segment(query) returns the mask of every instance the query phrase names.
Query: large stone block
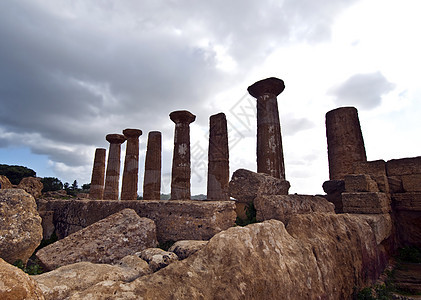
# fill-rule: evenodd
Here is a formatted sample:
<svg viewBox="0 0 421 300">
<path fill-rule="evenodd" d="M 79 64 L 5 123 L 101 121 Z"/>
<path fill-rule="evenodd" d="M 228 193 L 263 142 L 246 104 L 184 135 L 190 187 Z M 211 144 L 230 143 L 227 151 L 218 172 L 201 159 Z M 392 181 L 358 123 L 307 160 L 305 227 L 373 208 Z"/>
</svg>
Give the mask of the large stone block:
<svg viewBox="0 0 421 300">
<path fill-rule="evenodd" d="M 41 178 L 30 177 L 26 177 L 22 179 L 17 187 L 17 188 L 25 190 L 26 192 L 30 194 L 35 198 L 39 198 L 42 194 L 43 184 L 40 179 Z"/>
<path fill-rule="evenodd" d="M 388 196 L 384 193 L 366 193 L 363 192 L 359 193 L 342 193 L 343 207 L 343 213 L 368 214 L 382 214 L 390 212 L 390 201 Z"/>
<path fill-rule="evenodd" d="M 290 186 L 289 182 L 283 179 L 276 178 L 266 174 L 253 172 L 245 169 L 239 169 L 233 173 L 232 178 L 229 184 L 229 188 L 230 196 L 234 198 L 239 202 L 248 203 L 252 203 L 254 199 L 258 196 L 269 195 L 287 195 L 289 190 Z"/>
<path fill-rule="evenodd" d="M 152 220 L 145 218 L 140 218 L 133 209 L 125 209 L 108 217 L 39 250 L 36 255 L 47 270 L 52 270 L 58 267 L 78 262 L 85 261 L 95 263 L 114 263 L 126 256 L 150 247 L 154 247 L 157 245 L 156 236 L 156 227 Z"/>
<path fill-rule="evenodd" d="M 389 193 L 389 185 L 386 174 L 386 162 L 383 160 L 375 160 L 377 161 L 358 162 L 353 165 L 354 170 L 353 174 L 363 174 L 370 175 L 373 180 L 377 183 L 378 187 L 381 192 Z"/>
<path fill-rule="evenodd" d="M 416 211 L 421 212 L 421 192 L 411 192 L 409 193 L 401 193 L 393 194 L 392 197 L 393 204 L 395 209 L 397 210 L 401 210 Z"/>
<path fill-rule="evenodd" d="M 350 193 L 355 192 L 378 192 L 379 190 L 376 182 L 368 175 L 365 175 L 361 174 L 359 175 L 345 175 L 344 179 L 345 183 L 345 188 L 346 192 Z"/>
<path fill-rule="evenodd" d="M 7 177 L 3 175 L 0 175 L 0 189 L 9 189 L 13 188 L 13 186 Z"/>
<path fill-rule="evenodd" d="M 139 278 L 130 283 L 116 282 L 103 282 L 72 296 L 71 299 L 138 299 L 142 297 L 146 299 L 351 299 L 354 289 L 372 284 L 382 270 L 378 264 L 377 247 L 371 227 L 359 218 L 349 215 L 323 214 L 294 215 L 286 229 L 281 221 L 271 220 L 242 227 L 233 227 L 213 237 L 201 251 L 181 261 L 176 262 L 157 272 L 148 276 Z"/>
<path fill-rule="evenodd" d="M 389 176 L 391 177 L 387 177 L 389 186 L 390 188 L 390 193 L 392 194 L 396 193 L 400 193 L 404 192 L 401 178 L 399 177 L 401 176 Z"/>
<path fill-rule="evenodd" d="M 188 240 L 208 240 L 217 233 L 233 226 L 236 220 L 235 205 L 235 201 L 208 201 L 186 200 L 139 200 L 129 201 L 105 200 L 101 201 L 89 200 L 49 200 L 39 199 L 38 205 L 39 210 L 54 210 L 54 223 L 58 237 L 62 238 L 108 216 L 125 208 L 130 208 L 136 211 L 139 216 L 151 219 L 155 222 L 157 230 L 157 238 L 160 243 L 168 241 Z"/>
<path fill-rule="evenodd" d="M 0 258 L 0 299 L 5 300 L 18 300 L 22 299 L 33 300 L 43 300 L 45 299 L 41 290 L 38 284 L 28 275 L 18 268 L 11 265 L 6 262 Z"/>
<path fill-rule="evenodd" d="M 254 201 L 254 205 L 256 209 L 256 217 L 257 221 L 261 221 L 273 219 L 279 220 L 286 224 L 293 215 L 301 214 L 305 214 L 317 212 L 330 213 L 334 213 L 334 205 L 321 196 L 301 195 L 293 194 L 295 195 L 278 195 L 258 196 Z"/>
<path fill-rule="evenodd" d="M 400 246 L 408 246 L 408 245 L 420 247 L 421 249 L 421 210 L 416 211 L 406 210 L 396 210 L 395 215 L 396 220 L 395 225 L 396 223 L 396 230 L 399 243 Z"/>
<path fill-rule="evenodd" d="M 19 259 L 26 263 L 29 258 L 40 243 L 42 239 L 42 233 L 41 218 L 37 211 L 37 206 L 33 197 L 22 189 L 0 189 L 0 257 L 12 264 Z"/>
<path fill-rule="evenodd" d="M 402 175 L 401 177 L 403 188 L 405 192 L 421 192 L 421 174 L 412 174 L 410 175 Z"/>
<path fill-rule="evenodd" d="M 334 204 L 336 213 L 342 213 L 343 211 L 342 197 L 341 195 L 345 190 L 345 184 L 344 180 L 328 180 L 330 181 L 325 181 L 322 186 L 327 195 L 323 196 L 327 199 L 326 200 Z"/>
<path fill-rule="evenodd" d="M 362 214 L 361 213 L 360 218 L 364 220 L 369 224 L 373 231 L 376 239 L 377 245 L 378 245 L 392 234 L 392 225 L 393 227 L 392 220 L 390 214 Z"/>
<path fill-rule="evenodd" d="M 387 161 L 386 166 L 387 172 L 387 176 L 412 175 L 410 174 L 421 174 L 421 156 L 410 158 L 395 159 Z"/>
</svg>

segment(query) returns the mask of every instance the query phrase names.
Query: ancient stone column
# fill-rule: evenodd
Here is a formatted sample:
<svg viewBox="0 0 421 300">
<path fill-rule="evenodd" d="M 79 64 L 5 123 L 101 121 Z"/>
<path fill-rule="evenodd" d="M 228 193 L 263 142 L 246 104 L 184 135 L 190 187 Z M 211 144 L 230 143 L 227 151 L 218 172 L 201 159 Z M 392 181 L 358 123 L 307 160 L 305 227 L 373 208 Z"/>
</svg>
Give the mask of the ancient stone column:
<svg viewBox="0 0 421 300">
<path fill-rule="evenodd" d="M 209 145 L 208 156 L 208 170 L 207 193 L 207 200 L 229 200 L 229 158 L 228 137 L 226 116 L 223 112 L 210 117 Z"/>
<path fill-rule="evenodd" d="M 138 177 L 139 159 L 139 136 L 142 135 L 142 131 L 138 129 L 126 129 L 122 131 L 124 135 L 127 140 L 125 161 L 123 175 L 122 185 L 121 200 L 136 200 L 137 198 Z"/>
<path fill-rule="evenodd" d="M 189 112 L 184 110 L 171 112 L 170 114 L 170 118 L 175 124 L 174 145 L 171 188 L 171 200 L 190 199 L 191 195 L 190 188 L 190 179 L 191 175 L 190 160 L 190 131 L 189 124 L 195 121 L 196 116 Z"/>
<path fill-rule="evenodd" d="M 272 77 L 259 81 L 248 87 L 248 93 L 257 99 L 257 173 L 264 173 L 280 179 L 285 179 L 285 172 L 281 133 L 279 115 L 277 101 L 277 97 L 285 88 L 284 82 L 280 79 Z"/>
<path fill-rule="evenodd" d="M 107 134 L 106 139 L 110 144 L 108 158 L 107 168 L 106 175 L 104 192 L 103 199 L 108 200 L 118 200 L 119 192 L 120 163 L 121 145 L 126 139 L 124 135 L 118 134 Z"/>
<path fill-rule="evenodd" d="M 153 131 L 148 133 L 148 141 L 145 162 L 144 184 L 143 187 L 143 200 L 160 200 L 161 174 L 161 161 L 162 143 L 161 132 Z"/>
<path fill-rule="evenodd" d="M 326 113 L 326 130 L 328 149 L 329 172 L 330 180 L 343 180 L 345 175 L 349 174 L 353 174 L 353 167 L 354 163 L 367 161 L 365 148 L 358 115 L 357 109 L 353 107 L 342 107 L 330 111 Z"/>
<path fill-rule="evenodd" d="M 106 153 L 106 149 L 100 148 L 96 148 L 95 154 L 92 174 L 90 187 L 90 191 L 89 193 L 90 199 L 95 199 L 99 200 L 103 199 L 104 185 L 105 169 Z"/>
</svg>

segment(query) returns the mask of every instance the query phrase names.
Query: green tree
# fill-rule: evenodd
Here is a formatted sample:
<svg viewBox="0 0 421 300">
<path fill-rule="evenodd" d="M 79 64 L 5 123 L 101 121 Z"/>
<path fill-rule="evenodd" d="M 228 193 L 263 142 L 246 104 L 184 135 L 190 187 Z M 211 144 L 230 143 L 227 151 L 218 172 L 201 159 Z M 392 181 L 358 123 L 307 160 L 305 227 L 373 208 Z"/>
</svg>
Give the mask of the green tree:
<svg viewBox="0 0 421 300">
<path fill-rule="evenodd" d="M 78 190 L 78 185 L 77 180 L 74 180 L 74 181 L 70 188 L 71 190 L 76 191 Z"/>
<path fill-rule="evenodd" d="M 52 177 L 45 177 L 41 179 L 42 184 L 43 182 L 44 187 L 42 191 L 43 192 L 53 191 L 62 190 L 63 188 L 63 184 L 58 178 Z"/>
<path fill-rule="evenodd" d="M 4 175 L 5 176 L 9 179 L 11 183 L 15 185 L 19 184 L 23 177 L 36 177 L 36 172 L 33 170 L 26 167 L 21 166 L 13 165 L 0 164 L 0 175 Z"/>
<path fill-rule="evenodd" d="M 86 184 L 83 184 L 82 187 L 82 191 L 85 192 L 89 192 L 90 188 L 91 183 L 90 185 L 90 183 Z"/>
</svg>

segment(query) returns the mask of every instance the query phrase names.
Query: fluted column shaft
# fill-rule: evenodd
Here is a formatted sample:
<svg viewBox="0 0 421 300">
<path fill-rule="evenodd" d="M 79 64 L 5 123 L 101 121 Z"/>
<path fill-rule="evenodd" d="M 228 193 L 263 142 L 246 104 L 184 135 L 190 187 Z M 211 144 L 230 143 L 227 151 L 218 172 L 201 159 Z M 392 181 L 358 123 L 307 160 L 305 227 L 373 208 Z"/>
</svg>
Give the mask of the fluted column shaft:
<svg viewBox="0 0 421 300">
<path fill-rule="evenodd" d="M 125 136 L 118 134 L 110 134 L 106 136 L 107 141 L 110 142 L 109 153 L 108 158 L 106 175 L 104 193 L 103 198 L 107 200 L 118 200 L 119 192 L 120 163 L 121 148 L 121 144 L 125 141 Z"/>
<path fill-rule="evenodd" d="M 269 78 L 257 82 L 248 88 L 248 92 L 257 99 L 257 173 L 264 173 L 280 179 L 285 179 L 285 171 L 281 132 L 277 100 L 277 96 L 283 91 L 285 87 L 282 80 L 275 78 Z"/>
<path fill-rule="evenodd" d="M 106 152 L 106 149 L 101 148 L 97 148 L 95 152 L 94 162 L 93 167 L 89 195 L 90 199 L 95 199 L 99 200 L 103 199 L 105 173 Z"/>
<path fill-rule="evenodd" d="M 229 159 L 228 136 L 226 116 L 223 112 L 210 117 L 209 145 L 208 156 L 208 169 L 207 192 L 207 200 L 229 200 Z"/>
<path fill-rule="evenodd" d="M 122 186 L 121 199 L 124 200 L 137 200 L 138 179 L 139 159 L 139 137 L 142 133 L 142 131 L 138 129 L 124 129 L 123 133 L 127 140 L 125 162 L 124 166 Z"/>
<path fill-rule="evenodd" d="M 162 143 L 161 132 L 153 131 L 148 133 L 148 139 L 147 150 L 145 160 L 145 171 L 144 176 L 143 195 L 143 199 L 148 200 L 160 200 L 161 174 L 161 161 Z"/>
<path fill-rule="evenodd" d="M 353 173 L 353 167 L 354 163 L 367 161 L 366 153 L 358 115 L 357 109 L 353 107 L 342 107 L 329 111 L 326 115 L 326 130 L 328 149 L 329 173 L 330 180 L 343 180 L 345 175 Z"/>
<path fill-rule="evenodd" d="M 187 111 L 175 111 L 170 114 L 170 118 L 175 124 L 174 145 L 171 188 L 171 200 L 189 199 L 191 198 L 190 183 L 191 174 L 190 155 L 190 129 L 189 124 L 195 120 L 195 116 Z"/>
</svg>

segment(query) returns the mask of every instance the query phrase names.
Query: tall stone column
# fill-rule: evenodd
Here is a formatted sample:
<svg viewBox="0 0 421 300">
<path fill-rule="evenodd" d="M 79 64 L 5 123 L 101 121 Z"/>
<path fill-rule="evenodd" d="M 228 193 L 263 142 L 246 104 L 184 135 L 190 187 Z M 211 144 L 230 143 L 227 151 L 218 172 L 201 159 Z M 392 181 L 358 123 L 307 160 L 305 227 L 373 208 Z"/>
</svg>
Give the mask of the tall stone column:
<svg viewBox="0 0 421 300">
<path fill-rule="evenodd" d="M 207 193 L 207 200 L 229 200 L 229 159 L 228 136 L 226 116 L 223 112 L 210 117 L 209 145 L 208 156 L 208 170 Z"/>
<path fill-rule="evenodd" d="M 151 131 L 148 135 L 148 141 L 145 162 L 144 184 L 143 187 L 143 199 L 148 200 L 160 200 L 161 174 L 161 163 L 162 141 L 161 132 L 157 131 Z"/>
<path fill-rule="evenodd" d="M 137 198 L 138 179 L 139 157 L 139 136 L 142 135 L 142 131 L 138 129 L 123 129 L 123 134 L 127 140 L 125 161 L 123 175 L 122 185 L 121 200 L 136 200 Z"/>
<path fill-rule="evenodd" d="M 105 173 L 106 152 L 106 149 L 100 148 L 96 148 L 95 154 L 92 174 L 89 195 L 90 199 L 95 199 L 99 200 L 103 199 Z"/>
<path fill-rule="evenodd" d="M 190 131 L 189 124 L 195 121 L 196 116 L 189 112 L 184 110 L 171 112 L 170 115 L 170 119 L 175 123 L 174 146 L 172 170 L 171 193 L 171 200 L 191 199 L 190 182 L 191 173 L 190 158 Z"/>
<path fill-rule="evenodd" d="M 353 173 L 353 167 L 354 163 L 367 161 L 366 153 L 358 115 L 357 109 L 353 107 L 342 107 L 330 111 L 326 113 L 326 130 L 328 149 L 329 172 L 330 180 L 343 180 L 345 175 Z"/>
<path fill-rule="evenodd" d="M 285 88 L 284 82 L 280 79 L 272 77 L 257 82 L 248 87 L 248 93 L 257 99 L 257 173 L 264 173 L 280 179 L 285 179 L 285 172 L 283 151 L 279 115 L 277 101 L 277 97 Z"/>
<path fill-rule="evenodd" d="M 121 145 L 126 139 L 124 135 L 118 134 L 107 134 L 106 139 L 110 144 L 109 150 L 107 167 L 104 192 L 103 198 L 106 200 L 118 200 L 119 192 L 120 163 Z"/>
</svg>

